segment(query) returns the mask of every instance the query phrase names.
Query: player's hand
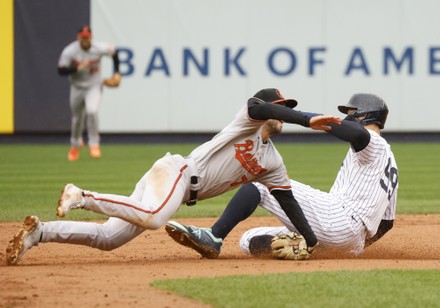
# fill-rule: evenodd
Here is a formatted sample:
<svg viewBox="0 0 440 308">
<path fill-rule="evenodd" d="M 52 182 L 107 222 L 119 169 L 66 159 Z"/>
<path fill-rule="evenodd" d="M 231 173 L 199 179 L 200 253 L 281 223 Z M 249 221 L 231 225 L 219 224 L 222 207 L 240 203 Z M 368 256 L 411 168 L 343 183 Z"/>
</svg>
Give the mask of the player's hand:
<svg viewBox="0 0 440 308">
<path fill-rule="evenodd" d="M 85 60 L 85 61 L 80 62 L 77 67 L 77 71 L 80 72 L 86 69 L 86 68 L 90 67 L 91 62 L 89 60 Z"/>
<path fill-rule="evenodd" d="M 328 131 L 326 130 L 331 130 L 331 126 L 327 125 L 330 124 L 335 124 L 340 125 L 342 121 L 340 118 L 332 116 L 315 116 L 310 119 L 310 128 L 314 129 L 315 130 L 323 130 Z"/>
<path fill-rule="evenodd" d="M 276 236 L 272 239 L 271 244 L 272 256 L 278 259 L 293 260 L 306 260 L 310 258 L 310 254 L 314 251 L 317 246 L 311 247 L 307 247 L 306 241 L 302 236 L 298 234 L 293 232 L 289 232 L 289 233 Z"/>
<path fill-rule="evenodd" d="M 119 72 L 117 72 L 113 74 L 111 78 L 105 79 L 103 82 L 105 86 L 113 88 L 120 86 L 121 76 Z"/>
</svg>

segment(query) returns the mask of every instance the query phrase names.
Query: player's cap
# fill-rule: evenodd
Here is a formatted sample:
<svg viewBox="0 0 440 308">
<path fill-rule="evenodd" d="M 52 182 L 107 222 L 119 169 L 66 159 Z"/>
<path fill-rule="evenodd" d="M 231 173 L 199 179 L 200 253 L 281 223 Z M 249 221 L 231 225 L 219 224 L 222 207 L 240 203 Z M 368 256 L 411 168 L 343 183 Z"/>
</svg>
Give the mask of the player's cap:
<svg viewBox="0 0 440 308">
<path fill-rule="evenodd" d="M 260 90 L 253 97 L 257 98 L 267 103 L 276 104 L 285 103 L 286 107 L 292 108 L 296 107 L 298 103 L 296 100 L 292 99 L 285 99 L 285 97 L 281 94 L 279 90 L 275 88 L 268 88 Z"/>
<path fill-rule="evenodd" d="M 92 37 L 92 35 L 90 27 L 86 25 L 86 26 L 81 27 L 79 31 L 78 32 L 78 37 L 83 38 L 87 38 L 91 39 Z"/>
</svg>

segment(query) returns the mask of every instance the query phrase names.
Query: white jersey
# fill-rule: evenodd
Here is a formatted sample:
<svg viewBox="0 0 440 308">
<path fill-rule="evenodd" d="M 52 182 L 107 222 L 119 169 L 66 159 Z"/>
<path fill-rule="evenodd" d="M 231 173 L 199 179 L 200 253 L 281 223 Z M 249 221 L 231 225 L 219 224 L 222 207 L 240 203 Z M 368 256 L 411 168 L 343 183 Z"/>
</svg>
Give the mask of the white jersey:
<svg viewBox="0 0 440 308">
<path fill-rule="evenodd" d="M 371 136 L 370 142 L 366 148 L 359 152 L 350 149 L 345 158 L 330 193 L 320 191 L 304 184 L 291 180 L 292 192 L 298 202 L 318 240 L 323 247 L 338 247 L 356 253 L 362 252 L 365 244 L 365 239 L 374 236 L 382 219 L 391 220 L 395 218 L 398 184 L 398 178 L 396 162 L 388 144 L 382 137 L 373 131 L 368 130 Z M 255 228 L 248 231 L 243 235 L 240 244 L 241 248 L 248 253 L 249 240 L 254 236 L 266 234 L 277 235 L 296 230 L 274 197 L 268 192 L 266 188 L 256 183 L 261 195 L 261 201 L 260 206 L 267 209 L 283 223 L 286 227 L 269 227 Z"/>
<path fill-rule="evenodd" d="M 72 85 L 84 89 L 102 83 L 100 64 L 102 56 L 112 56 L 115 50 L 113 46 L 107 43 L 91 42 L 91 46 L 87 51 L 81 48 L 79 41 L 74 41 L 64 48 L 60 57 L 58 64 L 59 67 L 74 67 L 81 62 L 86 60 L 91 61 L 91 66 L 82 71 L 74 73 L 68 76 Z"/>
<path fill-rule="evenodd" d="M 378 134 L 372 130 L 368 130 L 371 137 L 368 147 L 357 153 L 351 148 L 343 162 L 334 184 L 329 192 L 340 200 L 344 208 L 346 208 L 352 216 L 361 220 L 367 229 L 367 238 L 374 236 L 382 219 L 393 220 L 395 217 L 398 183 L 398 171 L 396 161 L 388 143 Z"/>
<path fill-rule="evenodd" d="M 262 183 L 271 190 L 275 188 L 280 189 L 290 189 L 290 184 L 284 164 L 281 156 L 270 139 L 264 144 L 261 137 L 261 127 L 267 121 L 258 121 L 250 119 L 248 115 L 248 105 L 245 105 L 237 114 L 234 120 L 211 140 L 194 149 L 188 157 L 194 160 L 196 165 L 200 184 L 200 188 L 198 192 L 198 199 L 201 200 L 219 195 L 233 189 L 246 182 L 255 181 Z M 261 103 L 256 99 L 251 99 L 253 103 Z"/>
</svg>

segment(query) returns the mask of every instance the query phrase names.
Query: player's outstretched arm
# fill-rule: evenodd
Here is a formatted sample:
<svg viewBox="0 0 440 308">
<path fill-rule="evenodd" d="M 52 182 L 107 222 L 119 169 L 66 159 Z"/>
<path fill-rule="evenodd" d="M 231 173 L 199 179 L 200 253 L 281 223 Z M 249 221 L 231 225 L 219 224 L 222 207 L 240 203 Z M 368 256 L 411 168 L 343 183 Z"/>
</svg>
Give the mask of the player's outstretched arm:
<svg viewBox="0 0 440 308">
<path fill-rule="evenodd" d="M 298 111 L 297 111 L 285 106 L 274 104 L 256 104 L 249 107 L 248 112 L 250 117 L 255 120 L 266 120 L 273 119 L 282 121 L 288 123 L 294 124 L 298 124 L 305 127 L 310 127 L 316 130 L 329 130 L 333 129 L 328 125 L 331 124 L 337 125 L 341 123 L 341 119 L 333 116 L 324 116 Z"/>
<path fill-rule="evenodd" d="M 315 130 L 323 130 L 328 131 L 332 129 L 332 125 L 331 127 L 330 124 L 336 125 L 340 125 L 342 121 L 340 118 L 332 116 L 316 115 L 318 116 L 313 116 L 310 120 L 310 128 L 314 129 Z"/>
</svg>

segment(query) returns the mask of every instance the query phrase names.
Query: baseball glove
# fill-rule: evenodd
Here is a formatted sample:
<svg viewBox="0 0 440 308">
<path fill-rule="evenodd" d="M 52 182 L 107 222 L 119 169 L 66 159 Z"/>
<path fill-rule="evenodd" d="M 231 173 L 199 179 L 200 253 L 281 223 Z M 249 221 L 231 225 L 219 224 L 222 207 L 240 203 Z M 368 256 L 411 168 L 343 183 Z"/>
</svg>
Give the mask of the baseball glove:
<svg viewBox="0 0 440 308">
<path fill-rule="evenodd" d="M 310 255 L 305 239 L 300 235 L 293 232 L 274 237 L 271 242 L 272 254 L 275 258 L 289 260 L 305 260 L 309 259 Z"/>
<path fill-rule="evenodd" d="M 114 73 L 111 78 L 105 79 L 103 82 L 105 86 L 112 88 L 118 87 L 120 85 L 121 77 L 120 73 Z"/>
</svg>

